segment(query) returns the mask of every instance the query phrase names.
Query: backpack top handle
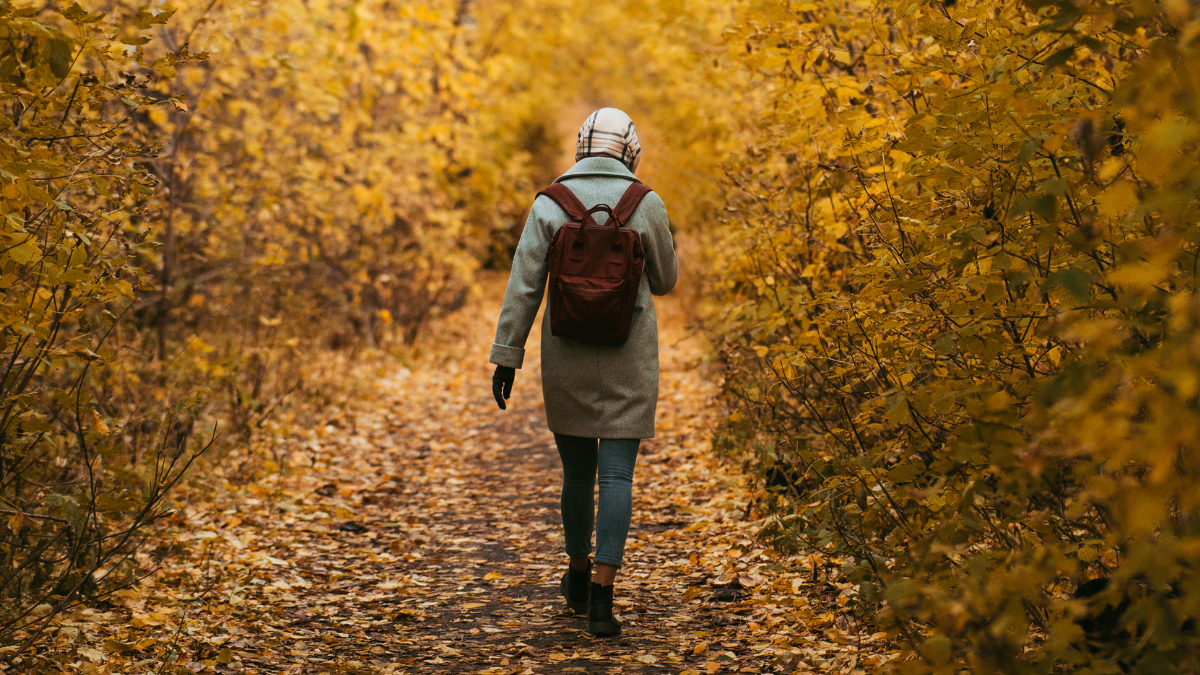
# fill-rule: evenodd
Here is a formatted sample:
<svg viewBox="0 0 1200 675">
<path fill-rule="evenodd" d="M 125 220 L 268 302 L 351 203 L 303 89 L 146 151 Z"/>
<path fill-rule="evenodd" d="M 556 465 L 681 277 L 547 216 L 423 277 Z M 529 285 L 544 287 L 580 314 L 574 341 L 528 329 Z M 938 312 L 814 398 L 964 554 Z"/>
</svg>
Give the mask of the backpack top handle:
<svg viewBox="0 0 1200 675">
<path fill-rule="evenodd" d="M 611 223 L 616 227 L 624 225 L 616 216 L 613 208 L 605 204 L 598 204 L 586 212 L 585 216 L 585 220 L 590 224 L 599 226 L 592 217 L 592 214 L 599 211 L 608 212 L 609 218 L 604 225 Z"/>
</svg>

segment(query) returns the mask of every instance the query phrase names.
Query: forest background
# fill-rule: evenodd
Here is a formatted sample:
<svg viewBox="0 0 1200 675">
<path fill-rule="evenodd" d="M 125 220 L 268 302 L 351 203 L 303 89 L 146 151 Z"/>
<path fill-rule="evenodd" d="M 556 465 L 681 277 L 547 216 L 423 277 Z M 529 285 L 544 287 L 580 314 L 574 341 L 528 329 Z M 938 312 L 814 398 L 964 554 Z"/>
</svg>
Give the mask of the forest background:
<svg viewBox="0 0 1200 675">
<path fill-rule="evenodd" d="M 634 116 L 646 153 L 640 176 L 663 196 L 704 286 L 700 320 L 724 373 L 726 416 L 717 445 L 758 480 L 754 509 L 777 550 L 809 550 L 855 585 L 849 610 L 885 629 L 910 651 L 903 672 L 1194 672 L 1198 665 L 1200 501 L 1197 172 L 1200 19 L 1189 0 L 776 2 L 503 0 L 498 2 L 357 0 L 108 2 L 68 5 L 1 3 L 0 224 L 0 571 L 0 650 L 8 662 L 37 645 L 60 612 L 104 598 L 154 566 L 154 526 L 199 464 L 244 481 L 283 468 L 256 436 L 294 423 L 296 410 L 337 400 L 349 362 L 421 351 L 423 327 L 478 292 L 477 273 L 505 269 L 533 191 L 550 180 L 577 123 L 594 107 L 613 104 Z"/>
</svg>

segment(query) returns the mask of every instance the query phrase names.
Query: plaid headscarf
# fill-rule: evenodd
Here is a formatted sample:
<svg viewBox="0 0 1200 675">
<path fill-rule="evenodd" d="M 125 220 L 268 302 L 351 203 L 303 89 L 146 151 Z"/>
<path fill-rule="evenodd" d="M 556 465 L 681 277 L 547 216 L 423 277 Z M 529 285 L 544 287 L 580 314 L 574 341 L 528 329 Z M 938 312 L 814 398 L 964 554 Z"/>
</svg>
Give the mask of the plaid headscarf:
<svg viewBox="0 0 1200 675">
<path fill-rule="evenodd" d="M 634 173 L 640 161 L 640 145 L 633 122 L 627 114 L 615 108 L 602 108 L 591 114 L 580 129 L 577 140 L 576 161 L 589 157 L 607 156 L 617 159 L 624 163 Z"/>
</svg>

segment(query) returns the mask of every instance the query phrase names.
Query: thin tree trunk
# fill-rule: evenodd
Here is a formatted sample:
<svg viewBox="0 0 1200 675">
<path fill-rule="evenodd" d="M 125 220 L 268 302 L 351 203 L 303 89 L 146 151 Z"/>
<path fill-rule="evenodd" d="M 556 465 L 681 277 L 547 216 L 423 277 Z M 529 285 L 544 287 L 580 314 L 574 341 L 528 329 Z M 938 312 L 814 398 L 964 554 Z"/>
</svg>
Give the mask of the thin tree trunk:
<svg viewBox="0 0 1200 675">
<path fill-rule="evenodd" d="M 176 241 L 173 223 L 178 198 L 176 166 L 173 161 L 169 166 L 168 183 L 169 194 L 163 242 L 162 265 L 160 279 L 161 292 L 157 315 L 157 337 L 158 341 L 157 358 L 161 361 L 166 358 L 166 345 L 170 316 L 169 290 L 173 281 Z"/>
</svg>

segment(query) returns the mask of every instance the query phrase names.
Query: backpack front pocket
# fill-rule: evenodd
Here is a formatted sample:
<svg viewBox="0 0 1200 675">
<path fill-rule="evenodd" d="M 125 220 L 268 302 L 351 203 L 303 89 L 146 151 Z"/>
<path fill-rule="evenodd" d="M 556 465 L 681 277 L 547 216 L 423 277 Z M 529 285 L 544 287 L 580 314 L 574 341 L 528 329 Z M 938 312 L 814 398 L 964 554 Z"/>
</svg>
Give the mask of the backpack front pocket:
<svg viewBox="0 0 1200 675">
<path fill-rule="evenodd" d="M 612 279 L 560 276 L 555 291 L 556 298 L 551 319 L 551 331 L 554 336 L 597 343 L 620 344 L 625 338 L 629 328 L 623 314 L 628 293 L 628 282 L 625 278 Z"/>
</svg>

